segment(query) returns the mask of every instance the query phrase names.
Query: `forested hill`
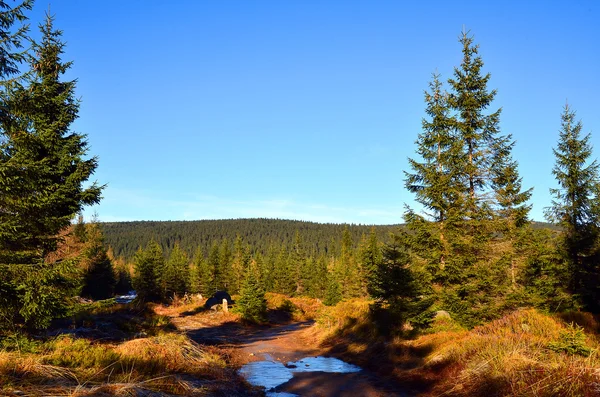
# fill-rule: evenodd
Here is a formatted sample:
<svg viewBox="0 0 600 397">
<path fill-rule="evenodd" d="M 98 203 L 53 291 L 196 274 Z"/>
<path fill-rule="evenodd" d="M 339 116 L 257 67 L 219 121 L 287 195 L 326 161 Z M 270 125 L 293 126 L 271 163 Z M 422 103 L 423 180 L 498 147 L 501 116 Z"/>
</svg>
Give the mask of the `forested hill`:
<svg viewBox="0 0 600 397">
<path fill-rule="evenodd" d="M 239 234 L 243 242 L 251 246 L 253 250 L 265 254 L 267 250 L 282 247 L 291 247 L 297 231 L 308 252 L 314 255 L 326 253 L 337 253 L 340 249 L 343 230 L 348 227 L 356 247 L 362 235 L 370 232 L 371 227 L 375 227 L 379 241 L 388 241 L 389 233 L 397 230 L 400 225 L 380 225 L 376 226 L 347 224 L 324 224 L 312 222 L 273 219 L 233 219 L 229 220 L 169 221 L 141 221 L 101 223 L 106 244 L 111 247 L 115 256 L 131 260 L 139 247 L 145 247 L 152 238 L 160 244 L 164 252 L 168 254 L 176 243 L 191 257 L 199 246 L 206 256 L 213 243 L 226 240 L 232 243 Z"/>
</svg>

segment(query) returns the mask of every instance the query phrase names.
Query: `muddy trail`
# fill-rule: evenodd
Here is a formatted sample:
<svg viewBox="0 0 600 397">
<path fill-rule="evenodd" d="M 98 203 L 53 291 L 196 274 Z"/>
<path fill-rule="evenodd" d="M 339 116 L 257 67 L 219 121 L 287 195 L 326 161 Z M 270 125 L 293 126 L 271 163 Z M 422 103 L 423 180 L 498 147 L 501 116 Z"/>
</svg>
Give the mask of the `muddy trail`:
<svg viewBox="0 0 600 397">
<path fill-rule="evenodd" d="M 216 345 L 229 350 L 234 364 L 242 368 L 240 372 L 252 383 L 264 386 L 267 391 L 267 396 L 280 397 L 301 396 L 305 397 L 316 396 L 322 397 L 335 396 L 343 397 L 348 396 L 380 397 L 387 396 L 409 396 L 397 386 L 366 370 L 330 357 L 327 351 L 315 345 L 315 322 L 297 322 L 272 326 L 256 327 L 245 326 L 235 321 L 225 322 L 217 325 L 188 320 L 183 324 L 175 324 L 198 343 Z M 258 377 L 259 383 L 253 382 L 250 376 Z"/>
</svg>

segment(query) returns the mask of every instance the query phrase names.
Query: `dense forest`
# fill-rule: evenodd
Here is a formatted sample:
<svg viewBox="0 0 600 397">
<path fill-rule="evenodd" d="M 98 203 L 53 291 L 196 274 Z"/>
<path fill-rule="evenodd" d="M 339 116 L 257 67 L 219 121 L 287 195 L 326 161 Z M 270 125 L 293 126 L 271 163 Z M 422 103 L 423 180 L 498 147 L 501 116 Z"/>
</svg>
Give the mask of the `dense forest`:
<svg viewBox="0 0 600 397">
<path fill-rule="evenodd" d="M 121 222 L 103 222 L 99 224 L 104 235 L 106 246 L 110 247 L 113 256 L 130 262 L 139 248 L 147 245 L 150 240 L 156 240 L 165 254 L 169 254 L 176 244 L 191 258 L 199 247 L 206 254 L 214 242 L 229 241 L 231 246 L 238 236 L 252 248 L 253 252 L 260 252 L 263 256 L 271 247 L 291 247 L 296 231 L 300 234 L 308 252 L 312 255 L 340 252 L 342 231 L 347 227 L 353 242 L 357 246 L 363 234 L 368 234 L 373 226 L 379 241 L 386 243 L 390 241 L 390 234 L 398 231 L 402 225 L 382 225 L 326 224 L 312 222 L 276 219 L 256 218 L 252 219 L 203 220 L 191 221 L 143 221 Z M 557 226 L 550 223 L 532 222 L 532 228 L 537 229 L 547 228 L 557 230 Z"/>
<path fill-rule="evenodd" d="M 157 241 L 165 254 L 169 254 L 176 244 L 190 257 L 200 248 L 206 254 L 216 240 L 219 244 L 224 240 L 229 241 L 231 246 L 238 236 L 255 251 L 265 255 L 271 247 L 292 247 L 295 234 L 299 233 L 310 255 L 331 254 L 339 251 L 341 247 L 340 238 L 344 229 L 348 228 L 353 244 L 358 244 L 362 235 L 369 233 L 372 226 L 364 225 L 323 224 L 312 222 L 272 219 L 233 219 L 229 220 L 169 221 L 147 221 L 100 223 L 107 244 L 113 251 L 114 256 L 130 261 L 138 249 L 147 245 L 150 240 Z M 374 226 L 377 236 L 381 241 L 387 241 L 390 233 L 398 230 L 399 225 Z"/>
</svg>

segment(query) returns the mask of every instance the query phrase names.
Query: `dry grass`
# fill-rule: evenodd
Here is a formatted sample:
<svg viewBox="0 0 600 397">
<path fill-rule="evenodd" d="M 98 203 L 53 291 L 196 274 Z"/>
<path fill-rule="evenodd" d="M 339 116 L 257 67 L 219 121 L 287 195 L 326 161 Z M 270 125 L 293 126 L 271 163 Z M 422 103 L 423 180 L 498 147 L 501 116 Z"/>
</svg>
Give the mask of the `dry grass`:
<svg viewBox="0 0 600 397">
<path fill-rule="evenodd" d="M 353 300 L 343 301 L 334 306 L 323 306 L 317 318 L 318 325 L 325 330 L 324 337 L 328 337 L 335 333 L 340 333 L 358 335 L 363 336 L 363 332 L 369 334 L 375 329 L 370 324 L 368 317 L 369 311 L 369 307 L 372 301 L 364 299 L 351 299 Z"/>
<path fill-rule="evenodd" d="M 157 332 L 148 332 L 150 336 L 110 343 L 64 335 L 35 344 L 36 348 L 28 352 L 0 351 L 0 395 L 12 395 L 14 391 L 34 396 L 105 396 L 116 395 L 129 396 L 162 393 L 187 396 L 220 394 L 233 396 L 248 393 L 248 387 L 235 373 L 228 362 L 227 353 L 219 348 L 199 345 L 181 333 L 164 331 L 163 323 L 169 319 L 164 315 L 148 314 L 144 309 L 143 318 L 136 321 L 145 323 L 147 327 L 156 327 Z M 102 310 L 102 316 L 107 315 L 108 310 Z M 114 311 L 114 315 L 120 315 L 119 311 Z"/>
<path fill-rule="evenodd" d="M 569 329 L 564 322 L 542 314 L 532 309 L 518 311 L 486 325 L 467 331 L 441 332 L 423 336 L 414 341 L 404 343 L 417 348 L 431 351 L 417 367 L 399 376 L 434 378 L 438 375 L 437 383 L 430 393 L 432 395 L 465 395 L 564 396 L 575 396 L 598 395 L 600 382 L 600 361 L 597 354 L 599 345 L 593 338 L 588 338 L 581 342 L 594 352 L 588 357 L 549 349 L 552 344 L 560 343 L 562 336 L 569 333 Z"/>
<path fill-rule="evenodd" d="M 330 347 L 330 353 L 394 379 L 413 389 L 415 394 L 427 396 L 600 396 L 600 345 L 597 332 L 599 323 L 595 317 L 585 313 L 570 313 L 555 317 L 543 314 L 533 309 L 519 310 L 497 320 L 471 330 L 463 329 L 448 316 L 443 315 L 436 318 L 429 332 L 411 340 L 397 338 L 392 340 L 378 336 L 368 314 L 368 302 L 359 300 L 340 303 L 334 307 L 324 309 L 319 317 L 324 345 Z"/>
<path fill-rule="evenodd" d="M 290 317 L 290 320 L 299 321 L 303 321 L 316 319 L 324 306 L 319 299 L 304 297 L 289 297 L 285 295 L 276 293 L 266 293 L 265 297 L 267 301 L 267 309 L 274 311 L 281 311 L 289 313 Z"/>
</svg>

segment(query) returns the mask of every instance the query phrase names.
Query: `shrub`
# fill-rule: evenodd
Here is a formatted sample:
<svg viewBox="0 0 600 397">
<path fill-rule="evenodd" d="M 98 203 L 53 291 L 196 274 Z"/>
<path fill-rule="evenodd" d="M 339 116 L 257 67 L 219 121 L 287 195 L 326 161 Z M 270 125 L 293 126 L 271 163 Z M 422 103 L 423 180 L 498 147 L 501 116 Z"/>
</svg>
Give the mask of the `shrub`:
<svg viewBox="0 0 600 397">
<path fill-rule="evenodd" d="M 593 350 L 586 345 L 586 337 L 583 328 L 570 322 L 566 330 L 560 331 L 559 340 L 555 342 L 551 342 L 547 345 L 549 349 L 556 352 L 562 352 L 573 355 L 580 355 L 586 357 L 588 357 Z"/>
</svg>

